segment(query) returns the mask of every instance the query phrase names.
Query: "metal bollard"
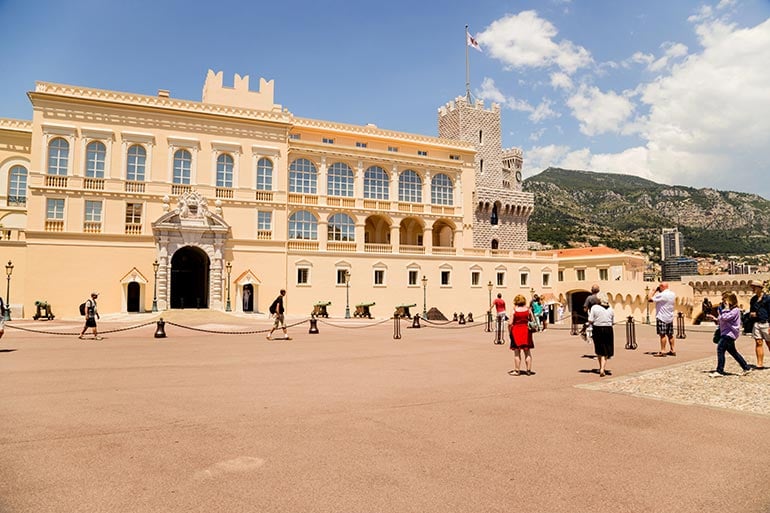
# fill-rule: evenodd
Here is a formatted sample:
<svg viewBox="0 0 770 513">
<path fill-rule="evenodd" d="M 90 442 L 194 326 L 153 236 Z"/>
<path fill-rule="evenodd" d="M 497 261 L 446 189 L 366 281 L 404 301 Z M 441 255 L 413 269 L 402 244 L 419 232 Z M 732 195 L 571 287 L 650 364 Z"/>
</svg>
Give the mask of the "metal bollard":
<svg viewBox="0 0 770 513">
<path fill-rule="evenodd" d="M 458 322 L 461 326 L 462 325 L 466 324 L 465 316 L 462 312 L 461 314 L 460 312 Z"/>
<path fill-rule="evenodd" d="M 455 313 L 453 313 L 453 320 L 451 321 L 455 322 L 458 322 L 458 315 L 455 311 Z"/>
<path fill-rule="evenodd" d="M 156 331 L 154 335 L 154 338 L 166 338 L 166 334 L 164 329 L 165 325 L 165 321 L 164 323 L 162 316 L 157 322 L 157 327 Z"/>
<path fill-rule="evenodd" d="M 469 312 L 467 315 L 467 322 L 470 323 L 474 322 L 472 312 Z"/>
<path fill-rule="evenodd" d="M 413 316 L 413 322 L 411 328 L 421 328 L 420 321 L 420 314 L 418 313 Z"/>
<path fill-rule="evenodd" d="M 634 320 L 633 316 L 628 316 L 626 326 L 626 340 L 625 349 L 632 350 L 637 349 L 637 344 L 635 338 L 635 327 Z"/>
<path fill-rule="evenodd" d="M 678 312 L 677 317 L 677 330 L 676 339 L 685 339 L 686 337 L 684 321 L 684 316 L 683 312 Z"/>
<path fill-rule="evenodd" d="M 494 343 L 499 345 L 504 344 L 503 333 L 503 319 L 499 316 L 497 316 L 496 325 L 496 331 Z"/>
<path fill-rule="evenodd" d="M 394 331 L 393 338 L 396 339 L 401 339 L 400 322 L 400 317 L 396 311 L 393 316 L 394 322 Z"/>
<path fill-rule="evenodd" d="M 317 319 L 315 314 L 311 315 L 310 323 L 309 334 L 318 334 L 319 332 L 317 324 Z"/>
<path fill-rule="evenodd" d="M 491 311 L 488 311 L 487 314 L 487 320 L 485 332 L 491 332 L 492 330 L 492 315 Z"/>
</svg>

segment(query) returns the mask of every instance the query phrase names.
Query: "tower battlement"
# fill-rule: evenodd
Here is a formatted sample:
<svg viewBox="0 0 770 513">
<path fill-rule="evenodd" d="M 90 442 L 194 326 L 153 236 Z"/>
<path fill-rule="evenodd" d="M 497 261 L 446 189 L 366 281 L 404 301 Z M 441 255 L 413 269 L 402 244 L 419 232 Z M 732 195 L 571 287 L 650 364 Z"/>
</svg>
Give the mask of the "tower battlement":
<svg viewBox="0 0 770 513">
<path fill-rule="evenodd" d="M 203 88 L 202 97 L 202 103 L 222 105 L 269 111 L 281 111 L 281 106 L 274 103 L 274 80 L 267 81 L 263 78 L 259 79 L 259 91 L 249 91 L 249 76 L 236 74 L 235 73 L 233 87 L 223 86 L 223 71 L 215 72 L 209 68 Z"/>
</svg>

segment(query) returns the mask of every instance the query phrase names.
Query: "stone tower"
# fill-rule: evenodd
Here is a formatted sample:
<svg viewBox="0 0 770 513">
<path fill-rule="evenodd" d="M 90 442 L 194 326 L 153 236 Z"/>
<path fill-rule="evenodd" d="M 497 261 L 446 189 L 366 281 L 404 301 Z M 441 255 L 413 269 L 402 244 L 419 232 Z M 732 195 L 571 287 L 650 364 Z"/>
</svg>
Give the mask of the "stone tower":
<svg viewBox="0 0 770 513">
<path fill-rule="evenodd" d="M 439 137 L 464 141 L 473 143 L 477 152 L 475 164 L 473 247 L 509 250 L 527 250 L 527 223 L 534 207 L 533 194 L 521 191 L 522 181 L 521 172 L 523 161 L 521 149 L 515 148 L 503 149 L 500 106 L 493 103 L 490 109 L 485 109 L 481 99 L 472 104 L 464 97 L 459 97 L 440 108 L 438 114 Z"/>
</svg>

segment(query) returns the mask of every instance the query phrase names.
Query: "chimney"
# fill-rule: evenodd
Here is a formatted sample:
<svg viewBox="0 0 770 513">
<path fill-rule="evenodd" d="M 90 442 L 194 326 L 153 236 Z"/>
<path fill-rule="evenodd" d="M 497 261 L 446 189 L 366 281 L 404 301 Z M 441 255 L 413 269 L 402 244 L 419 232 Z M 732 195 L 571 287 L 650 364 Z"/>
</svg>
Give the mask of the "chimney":
<svg viewBox="0 0 770 513">
<path fill-rule="evenodd" d="M 169 98 L 170 96 L 170 91 L 165 89 L 159 89 L 157 95 L 158 97 L 165 98 Z"/>
</svg>

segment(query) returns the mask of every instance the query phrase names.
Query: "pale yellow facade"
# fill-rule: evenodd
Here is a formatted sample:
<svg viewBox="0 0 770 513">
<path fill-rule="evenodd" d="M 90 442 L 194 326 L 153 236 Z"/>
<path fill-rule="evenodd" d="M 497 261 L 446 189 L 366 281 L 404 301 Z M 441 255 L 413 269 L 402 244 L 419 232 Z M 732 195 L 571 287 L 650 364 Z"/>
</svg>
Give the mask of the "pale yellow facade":
<svg viewBox="0 0 770 513">
<path fill-rule="evenodd" d="M 481 315 L 488 308 L 490 295 L 501 292 L 506 299 L 537 292 L 569 304 L 573 293 L 587 291 L 593 281 L 607 281 L 623 310 L 637 311 L 643 288 L 643 258 L 614 252 L 597 259 L 531 251 L 504 238 L 520 234 L 535 206 L 531 195 L 520 190 L 521 150 L 504 150 L 503 169 L 489 171 L 489 138 L 484 148 L 483 130 L 499 141 L 499 110 L 457 100 L 440 109 L 441 122 L 452 129 L 453 117 L 471 111 L 481 113 L 476 140 L 454 140 L 298 117 L 273 101 L 274 83 L 260 79 L 259 91 L 250 91 L 248 77 L 236 77 L 233 87 L 223 86 L 221 73 L 208 72 L 201 102 L 173 99 L 166 90 L 150 96 L 39 82 L 29 96 L 33 109 L 31 121 L 0 119 L 0 192 L 3 262 L 14 262 L 9 292 L 15 318 L 32 316 L 36 300 L 47 300 L 59 316 L 76 317 L 77 307 L 93 289 L 100 292 L 100 312 L 151 311 L 154 297 L 158 308 L 206 308 L 264 313 L 280 289 L 286 289 L 288 314 L 308 315 L 317 301 L 330 301 L 329 314 L 342 318 L 348 296 L 351 313 L 359 303 L 376 303 L 370 310 L 378 317 L 390 316 L 398 304 L 417 305 L 412 312 L 435 307 L 448 316 L 457 311 Z M 26 171 L 26 185 L 20 193 L 19 169 Z"/>
</svg>

